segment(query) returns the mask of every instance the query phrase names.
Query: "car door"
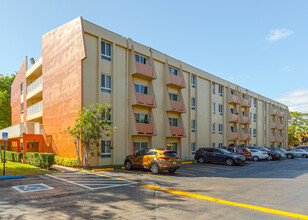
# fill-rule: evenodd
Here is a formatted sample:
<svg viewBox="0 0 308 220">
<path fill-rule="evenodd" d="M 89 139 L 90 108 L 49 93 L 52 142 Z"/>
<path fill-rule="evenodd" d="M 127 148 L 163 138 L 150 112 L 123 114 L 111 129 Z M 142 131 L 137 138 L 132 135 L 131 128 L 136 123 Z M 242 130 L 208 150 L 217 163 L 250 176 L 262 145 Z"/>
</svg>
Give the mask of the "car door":
<svg viewBox="0 0 308 220">
<path fill-rule="evenodd" d="M 207 162 L 208 161 L 215 161 L 215 156 L 213 150 L 214 149 L 208 148 L 206 149 L 205 150 L 205 154 Z"/>
<path fill-rule="evenodd" d="M 213 152 L 215 159 L 216 162 L 224 162 L 224 154 L 218 149 L 213 149 L 214 152 Z"/>
<path fill-rule="evenodd" d="M 138 152 L 137 151 L 135 158 L 135 164 L 134 166 L 139 168 L 143 168 L 143 159 L 147 151 L 148 150 L 142 150 Z"/>
</svg>

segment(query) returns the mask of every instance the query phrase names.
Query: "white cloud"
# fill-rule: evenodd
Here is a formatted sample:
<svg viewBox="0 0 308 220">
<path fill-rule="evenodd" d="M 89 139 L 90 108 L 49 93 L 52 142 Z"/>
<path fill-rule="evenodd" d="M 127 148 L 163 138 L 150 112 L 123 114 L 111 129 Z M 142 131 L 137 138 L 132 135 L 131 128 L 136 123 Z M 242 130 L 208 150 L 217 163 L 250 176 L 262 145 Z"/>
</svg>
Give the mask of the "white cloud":
<svg viewBox="0 0 308 220">
<path fill-rule="evenodd" d="M 293 69 L 289 66 L 287 65 L 283 67 L 282 70 L 282 71 L 287 72 L 289 72 Z"/>
<path fill-rule="evenodd" d="M 289 106 L 290 111 L 298 111 L 304 113 L 308 113 L 308 89 L 298 89 L 287 93 L 276 99 L 276 101 L 280 102 Z"/>
<path fill-rule="evenodd" d="M 287 29 L 273 29 L 275 30 L 271 30 L 270 33 L 266 39 L 266 40 L 271 41 L 276 41 L 281 39 L 286 38 L 290 36 L 294 33 L 294 31 Z"/>
</svg>

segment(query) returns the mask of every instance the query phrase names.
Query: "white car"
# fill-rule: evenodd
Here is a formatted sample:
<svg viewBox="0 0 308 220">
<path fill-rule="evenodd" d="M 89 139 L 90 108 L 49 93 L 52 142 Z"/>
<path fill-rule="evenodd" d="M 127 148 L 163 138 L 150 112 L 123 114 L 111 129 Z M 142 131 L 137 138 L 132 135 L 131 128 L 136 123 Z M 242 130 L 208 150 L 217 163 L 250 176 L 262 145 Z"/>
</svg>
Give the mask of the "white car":
<svg viewBox="0 0 308 220">
<path fill-rule="evenodd" d="M 263 159 L 267 159 L 269 155 L 268 154 L 266 151 L 262 151 L 255 149 L 250 149 L 252 156 L 252 160 L 254 161 L 258 161 Z"/>
<path fill-rule="evenodd" d="M 299 157 L 308 158 L 308 151 L 301 149 L 296 149 L 289 151 L 292 152 L 298 155 Z"/>
</svg>

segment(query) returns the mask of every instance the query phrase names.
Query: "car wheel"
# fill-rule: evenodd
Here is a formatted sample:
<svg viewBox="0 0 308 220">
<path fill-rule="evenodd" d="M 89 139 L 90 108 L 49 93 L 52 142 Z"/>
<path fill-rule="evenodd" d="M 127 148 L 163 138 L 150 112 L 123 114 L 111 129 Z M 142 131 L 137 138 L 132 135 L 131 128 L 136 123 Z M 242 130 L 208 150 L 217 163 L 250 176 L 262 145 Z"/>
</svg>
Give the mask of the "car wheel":
<svg viewBox="0 0 308 220">
<path fill-rule="evenodd" d="M 152 163 L 150 167 L 151 172 L 154 174 L 158 174 L 160 170 L 158 164 L 156 163 Z"/>
<path fill-rule="evenodd" d="M 171 174 L 176 172 L 176 169 L 171 169 L 173 170 L 169 170 L 167 171 Z"/>
<path fill-rule="evenodd" d="M 131 170 L 132 168 L 132 163 L 130 161 L 126 161 L 125 163 L 125 167 L 127 170 Z"/>
<path fill-rule="evenodd" d="M 254 161 L 258 161 L 260 159 L 256 156 L 253 156 L 252 159 Z"/>
<path fill-rule="evenodd" d="M 230 158 L 226 160 L 226 163 L 228 166 L 232 166 L 234 164 L 234 160 Z"/>
<path fill-rule="evenodd" d="M 307 154 L 303 154 L 302 156 L 303 158 L 307 158 Z"/>
<path fill-rule="evenodd" d="M 201 156 L 201 157 L 198 158 L 198 162 L 201 163 L 205 163 L 205 158 Z"/>
<path fill-rule="evenodd" d="M 273 159 L 273 158 L 270 154 L 267 158 L 268 161 L 269 159 L 269 161 Z"/>
<path fill-rule="evenodd" d="M 293 155 L 289 154 L 287 154 L 287 158 L 289 159 L 293 159 Z"/>
</svg>

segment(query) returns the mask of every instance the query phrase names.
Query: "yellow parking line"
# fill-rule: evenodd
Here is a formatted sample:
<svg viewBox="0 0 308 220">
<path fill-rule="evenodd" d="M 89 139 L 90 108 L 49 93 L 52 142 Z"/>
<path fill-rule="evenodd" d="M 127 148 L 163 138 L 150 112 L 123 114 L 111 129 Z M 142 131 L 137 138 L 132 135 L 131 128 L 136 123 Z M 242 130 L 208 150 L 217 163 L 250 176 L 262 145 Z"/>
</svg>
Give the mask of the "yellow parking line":
<svg viewBox="0 0 308 220">
<path fill-rule="evenodd" d="M 202 169 L 188 168 L 180 168 L 182 169 L 195 170 L 199 171 L 212 172 L 217 173 L 215 171 L 211 170 Z"/>
<path fill-rule="evenodd" d="M 119 171 L 132 173 L 139 174 L 147 175 L 161 178 L 170 179 L 170 177 L 161 176 L 157 175 L 155 175 L 144 173 L 131 171 L 125 170 L 119 170 Z"/>
<path fill-rule="evenodd" d="M 182 172 L 177 171 L 177 173 L 183 174 L 186 175 L 195 176 L 197 175 L 193 174 Z"/>
<path fill-rule="evenodd" d="M 88 172 L 89 171 L 79 170 L 82 172 L 89 173 L 90 174 L 102 176 L 115 178 L 116 179 L 128 181 L 137 183 L 141 183 L 136 181 L 135 181 L 122 178 L 112 176 L 103 174 Z"/>
<path fill-rule="evenodd" d="M 286 216 L 295 218 L 308 220 L 308 216 L 294 213 L 267 208 L 262 207 L 258 206 L 241 203 L 233 202 L 216 198 L 198 194 L 180 191 L 179 190 L 167 189 L 162 187 L 150 185 L 145 185 L 141 187 L 152 189 L 155 190 L 164 191 L 173 194 L 200 199 L 206 200 L 223 204 L 240 207 L 259 211 L 274 214 Z"/>
</svg>

